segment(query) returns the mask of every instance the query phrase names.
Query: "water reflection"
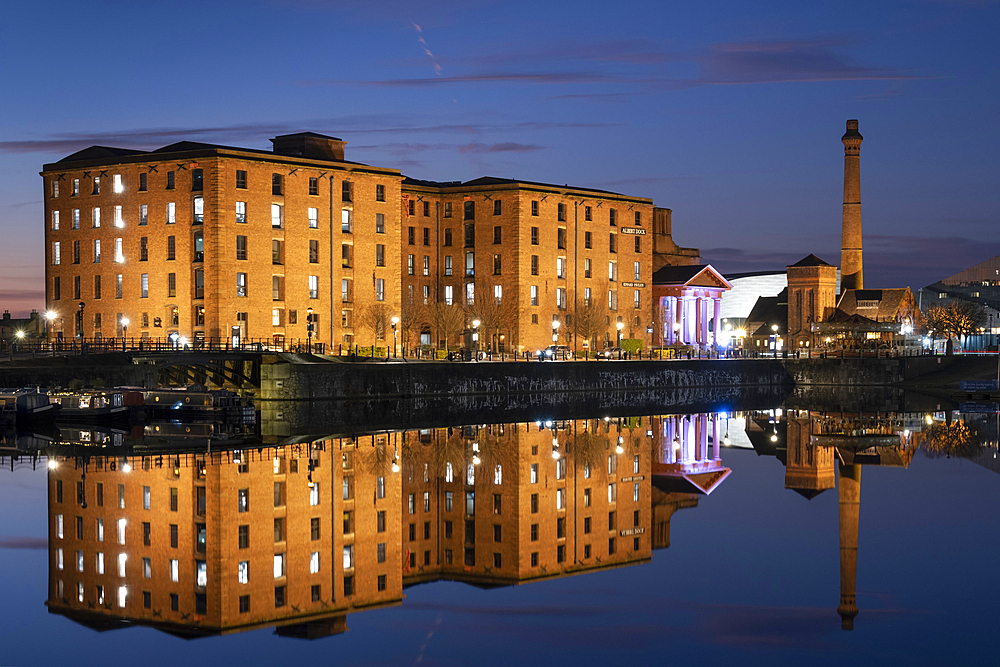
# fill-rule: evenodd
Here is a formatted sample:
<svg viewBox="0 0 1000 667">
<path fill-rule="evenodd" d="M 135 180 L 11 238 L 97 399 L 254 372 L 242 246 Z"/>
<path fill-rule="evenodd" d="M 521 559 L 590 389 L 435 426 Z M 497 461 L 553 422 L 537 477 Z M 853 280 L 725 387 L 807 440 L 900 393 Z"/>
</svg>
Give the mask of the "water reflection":
<svg viewBox="0 0 1000 667">
<path fill-rule="evenodd" d="M 113 434 L 88 431 L 48 473 L 49 528 L 48 610 L 100 630 L 141 623 L 185 638 L 271 627 L 284 636 L 315 638 L 345 632 L 349 613 L 401 604 L 406 587 L 438 581 L 456 581 L 483 588 L 523 584 L 645 563 L 670 544 L 670 524 L 675 511 L 694 508 L 734 473 L 723 464 L 723 449 L 743 444 L 784 464 L 784 486 L 808 501 L 836 487 L 839 507 L 840 595 L 838 609 L 843 629 L 852 630 L 858 611 L 856 597 L 862 466 L 884 466 L 905 471 L 920 445 L 937 452 L 947 442 L 952 456 L 969 450 L 995 456 L 986 419 L 938 413 L 878 413 L 778 409 L 735 414 L 718 413 L 546 421 L 404 430 L 222 449 L 193 438 L 187 446 L 141 450 L 111 446 Z"/>
<path fill-rule="evenodd" d="M 670 519 L 677 510 L 694 507 L 730 473 L 721 463 L 719 414 L 580 420 L 440 428 L 323 439 L 298 444 L 237 450 L 120 456 L 97 450 L 94 455 L 55 459 L 49 473 L 49 610 L 100 630 L 137 622 L 189 638 L 276 625 L 279 634 L 316 638 L 345 631 L 347 613 L 401 603 L 404 587 L 439 580 L 461 581 L 481 588 L 517 584 L 648 562 L 654 550 L 670 546 Z"/>
</svg>

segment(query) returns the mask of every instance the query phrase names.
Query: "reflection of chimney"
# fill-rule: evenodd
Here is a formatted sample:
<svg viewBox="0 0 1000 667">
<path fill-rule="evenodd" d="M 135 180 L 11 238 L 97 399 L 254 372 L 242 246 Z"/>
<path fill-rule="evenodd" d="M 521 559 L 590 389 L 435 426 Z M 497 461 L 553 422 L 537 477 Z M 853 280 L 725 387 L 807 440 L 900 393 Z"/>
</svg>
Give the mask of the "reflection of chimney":
<svg viewBox="0 0 1000 667">
<path fill-rule="evenodd" d="M 863 289 L 863 283 L 860 168 L 860 146 L 864 138 L 858 131 L 858 120 L 847 120 L 847 130 L 842 139 L 845 149 L 844 194 L 842 228 L 841 281 L 841 294 L 850 289 Z"/>
<path fill-rule="evenodd" d="M 840 469 L 839 490 L 840 560 L 841 594 L 838 612 L 842 619 L 842 630 L 853 630 L 854 618 L 858 613 L 856 602 L 856 580 L 860 501 L 860 485 L 861 469 L 859 465 L 842 465 Z"/>
</svg>

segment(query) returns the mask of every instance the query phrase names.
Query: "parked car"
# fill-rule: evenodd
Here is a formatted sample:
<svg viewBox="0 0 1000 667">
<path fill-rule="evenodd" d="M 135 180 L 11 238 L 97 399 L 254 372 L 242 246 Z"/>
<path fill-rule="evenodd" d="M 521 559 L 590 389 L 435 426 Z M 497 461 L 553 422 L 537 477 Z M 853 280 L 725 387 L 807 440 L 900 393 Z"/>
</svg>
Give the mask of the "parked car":
<svg viewBox="0 0 1000 667">
<path fill-rule="evenodd" d="M 607 348 L 596 353 L 596 358 L 608 360 L 613 359 L 624 359 L 628 353 L 618 347 L 614 347 L 612 348 Z"/>
<path fill-rule="evenodd" d="M 562 345 L 551 345 L 546 348 L 537 352 L 538 359 L 541 361 L 548 360 L 568 360 L 573 359 L 573 353 L 568 346 Z"/>
</svg>

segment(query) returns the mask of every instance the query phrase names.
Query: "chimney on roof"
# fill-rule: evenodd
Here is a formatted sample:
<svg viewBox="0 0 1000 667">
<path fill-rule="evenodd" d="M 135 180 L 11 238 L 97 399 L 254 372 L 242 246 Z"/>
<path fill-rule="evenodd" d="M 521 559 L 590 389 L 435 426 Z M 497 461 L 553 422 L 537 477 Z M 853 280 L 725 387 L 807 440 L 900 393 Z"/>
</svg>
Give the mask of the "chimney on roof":
<svg viewBox="0 0 1000 667">
<path fill-rule="evenodd" d="M 273 153 L 281 155 L 326 160 L 344 161 L 344 147 L 346 142 L 337 138 L 309 132 L 277 136 L 271 140 Z"/>
</svg>

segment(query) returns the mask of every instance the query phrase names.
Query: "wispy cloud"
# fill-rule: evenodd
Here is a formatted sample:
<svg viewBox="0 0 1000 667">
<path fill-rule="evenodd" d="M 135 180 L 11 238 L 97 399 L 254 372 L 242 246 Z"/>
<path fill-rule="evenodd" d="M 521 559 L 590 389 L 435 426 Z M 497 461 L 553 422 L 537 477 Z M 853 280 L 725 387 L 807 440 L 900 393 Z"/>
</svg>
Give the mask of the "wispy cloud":
<svg viewBox="0 0 1000 667">
<path fill-rule="evenodd" d="M 855 63 L 848 57 L 837 53 L 836 48 L 848 46 L 847 40 L 810 39 L 806 40 L 733 42 L 712 45 L 694 59 L 701 66 L 700 83 L 717 85 L 789 82 L 807 82 L 885 79 L 896 80 L 915 78 L 895 70 L 864 66 Z"/>
<path fill-rule="evenodd" d="M 495 83 L 554 84 L 587 84 L 620 83 L 622 78 L 597 72 L 578 71 L 576 72 L 486 72 L 462 75 L 443 76 L 431 78 L 415 78 L 372 80 L 353 80 L 335 79 L 301 80 L 299 84 L 305 86 L 338 86 L 349 85 L 395 87 L 418 86 L 435 86 L 458 83 Z"/>
<path fill-rule="evenodd" d="M 0 539 L 0 549 L 40 550 L 44 550 L 48 548 L 48 544 L 46 538 L 20 537 L 9 537 Z"/>
<path fill-rule="evenodd" d="M 434 54 L 433 54 L 423 36 L 422 28 L 417 23 L 411 23 L 418 34 L 418 41 L 426 56 L 431 60 L 435 73 L 440 77 L 442 73 L 442 68 Z"/>
<path fill-rule="evenodd" d="M 523 144 L 512 142 L 503 142 L 494 144 L 472 143 L 461 146 L 458 149 L 460 153 L 492 153 L 515 152 L 530 152 L 544 149 L 544 147 L 539 145 Z"/>
</svg>

